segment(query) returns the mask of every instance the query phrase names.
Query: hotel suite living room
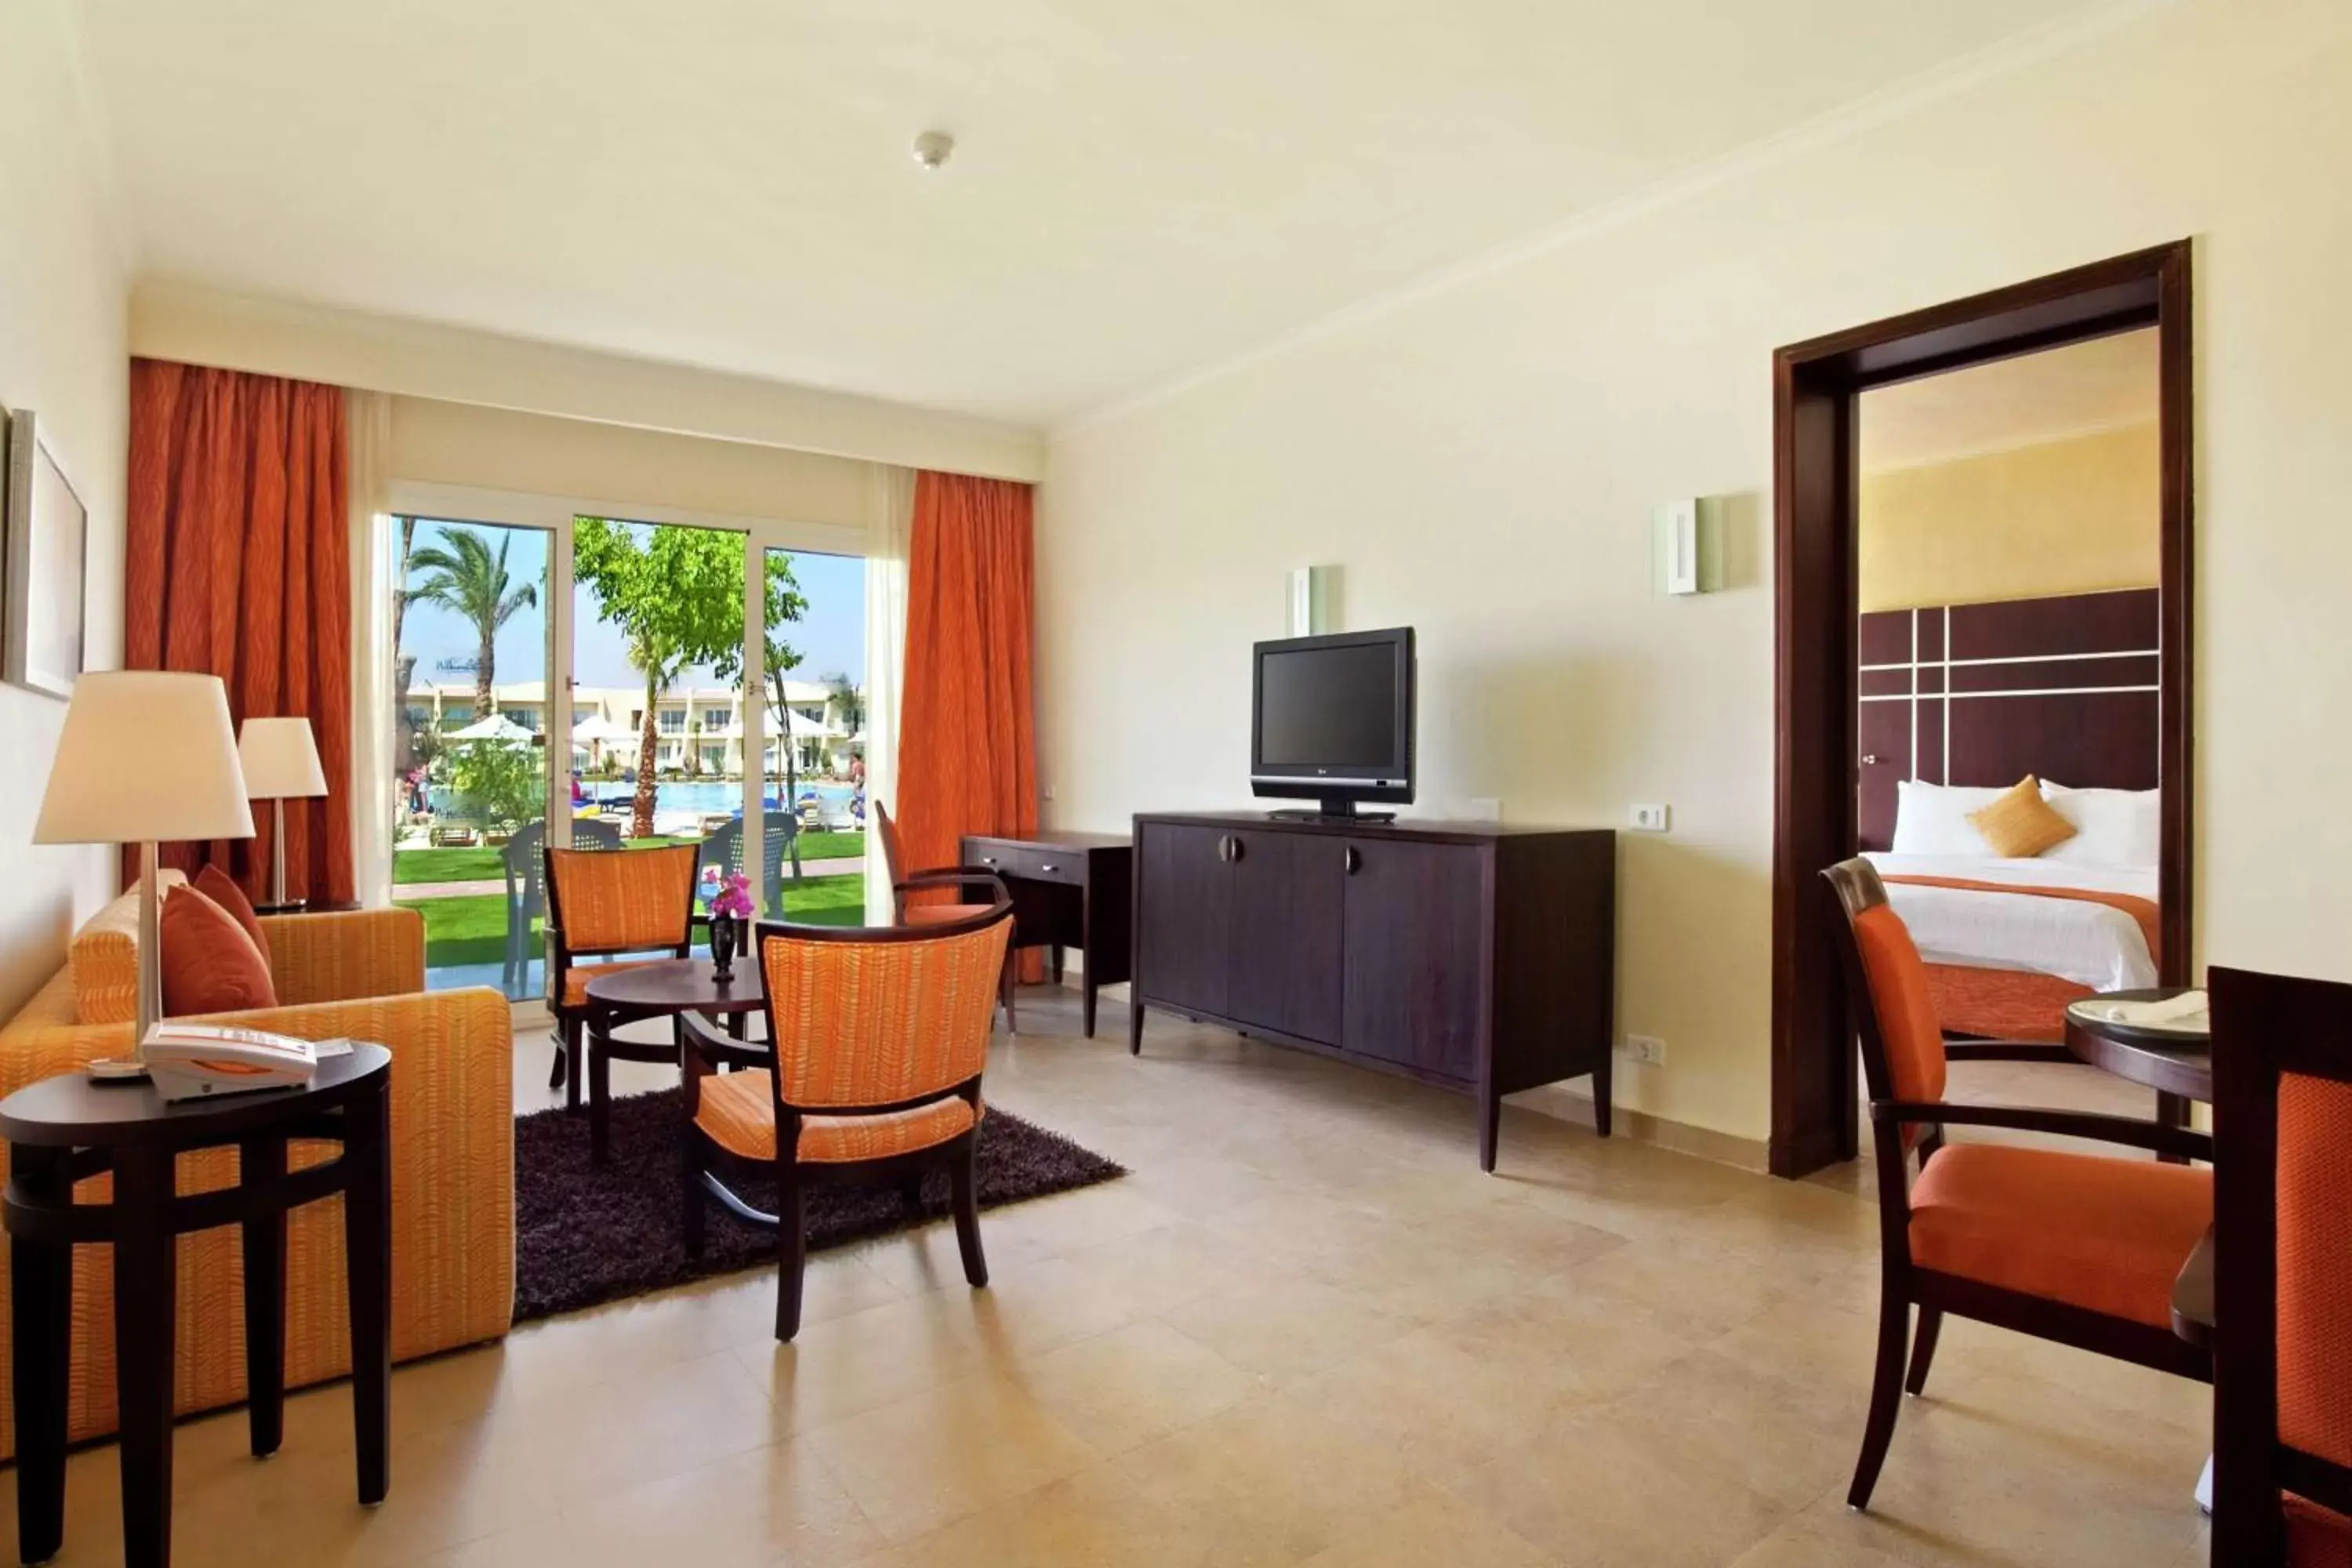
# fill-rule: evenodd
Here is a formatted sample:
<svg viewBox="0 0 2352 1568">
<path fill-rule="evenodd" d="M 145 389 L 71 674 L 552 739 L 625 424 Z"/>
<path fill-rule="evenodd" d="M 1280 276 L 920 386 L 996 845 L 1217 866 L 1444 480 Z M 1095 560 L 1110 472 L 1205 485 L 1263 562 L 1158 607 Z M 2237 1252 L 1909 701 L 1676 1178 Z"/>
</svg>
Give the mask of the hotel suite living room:
<svg viewBox="0 0 2352 1568">
<path fill-rule="evenodd" d="M 2351 10 L 2337 0 L 1781 0 L 1192 6 L 7 0 L 0 30 L 0 1533 L 23 1562 L 417 1565 L 1274 1565 L 2352 1564 L 2352 1114 L 2350 497 Z"/>
</svg>

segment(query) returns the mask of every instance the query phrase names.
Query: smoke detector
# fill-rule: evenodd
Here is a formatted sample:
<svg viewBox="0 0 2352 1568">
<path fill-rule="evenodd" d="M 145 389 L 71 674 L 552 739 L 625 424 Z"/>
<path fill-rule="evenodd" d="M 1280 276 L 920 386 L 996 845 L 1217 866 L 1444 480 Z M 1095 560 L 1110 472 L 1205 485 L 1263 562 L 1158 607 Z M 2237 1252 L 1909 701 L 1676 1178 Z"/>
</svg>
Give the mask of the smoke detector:
<svg viewBox="0 0 2352 1568">
<path fill-rule="evenodd" d="M 919 133 L 912 143 L 911 155 L 926 170 L 937 170 L 946 163 L 955 146 L 954 138 L 947 132 L 934 130 Z"/>
</svg>

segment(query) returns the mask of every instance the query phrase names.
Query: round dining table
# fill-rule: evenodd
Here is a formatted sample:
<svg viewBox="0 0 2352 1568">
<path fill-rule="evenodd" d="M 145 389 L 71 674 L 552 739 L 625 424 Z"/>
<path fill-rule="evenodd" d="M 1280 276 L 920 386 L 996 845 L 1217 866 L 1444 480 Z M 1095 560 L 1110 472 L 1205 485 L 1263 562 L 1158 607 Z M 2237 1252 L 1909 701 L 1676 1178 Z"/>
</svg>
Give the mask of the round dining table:
<svg viewBox="0 0 2352 1568">
<path fill-rule="evenodd" d="M 2213 1092 L 2210 1029 L 2126 1023 L 2100 1016 L 2100 1010 L 2111 1004 L 2165 1001 L 2184 994 L 2189 987 L 2162 987 L 2097 994 L 2069 1005 L 2064 1015 L 2064 1045 L 2082 1061 L 2158 1091 L 2157 1121 L 2174 1128 L 2189 1126 L 2191 1101 L 2211 1103 Z"/>
</svg>

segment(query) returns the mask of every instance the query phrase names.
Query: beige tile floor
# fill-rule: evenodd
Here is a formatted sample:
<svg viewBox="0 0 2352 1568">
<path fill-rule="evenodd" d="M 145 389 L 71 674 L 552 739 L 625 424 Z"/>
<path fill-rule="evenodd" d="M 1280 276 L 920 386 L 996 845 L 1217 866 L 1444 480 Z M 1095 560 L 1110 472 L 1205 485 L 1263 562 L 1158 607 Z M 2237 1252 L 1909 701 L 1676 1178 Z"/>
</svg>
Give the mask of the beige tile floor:
<svg viewBox="0 0 2352 1568">
<path fill-rule="evenodd" d="M 245 1457 L 240 1414 L 188 1423 L 178 1433 L 177 1542 L 182 1564 L 416 1564 L 423 1568 L 1024 1565 L 1605 1565 L 2187 1564 L 2204 1561 L 2203 1528 L 2188 1496 L 2209 1440 L 2202 1388 L 1958 1321 L 1949 1325 L 1927 1399 L 1907 1402 L 1872 1515 L 1849 1514 L 1841 1500 L 1864 1413 L 1876 1287 L 1873 1210 L 1834 1184 L 1781 1184 L 1513 1110 L 1497 1176 L 1476 1172 L 1465 1102 L 1381 1077 L 1155 1019 L 1143 1058 L 1075 1036 L 1075 1005 L 1038 992 L 991 1062 L 991 1097 L 1130 1164 L 1129 1179 L 987 1215 L 992 1288 L 969 1291 L 944 1226 L 814 1259 L 806 1329 L 790 1348 L 770 1339 L 772 1277 L 758 1273 L 562 1319 L 395 1374 L 393 1495 L 373 1512 L 352 1502 L 348 1394 L 335 1387 L 294 1397 L 282 1454 L 262 1464 Z M 118 1561 L 113 1450 L 72 1460 L 67 1563 Z M 541 1101 L 547 1056 L 535 1038 L 519 1051 L 518 1100 Z"/>
</svg>

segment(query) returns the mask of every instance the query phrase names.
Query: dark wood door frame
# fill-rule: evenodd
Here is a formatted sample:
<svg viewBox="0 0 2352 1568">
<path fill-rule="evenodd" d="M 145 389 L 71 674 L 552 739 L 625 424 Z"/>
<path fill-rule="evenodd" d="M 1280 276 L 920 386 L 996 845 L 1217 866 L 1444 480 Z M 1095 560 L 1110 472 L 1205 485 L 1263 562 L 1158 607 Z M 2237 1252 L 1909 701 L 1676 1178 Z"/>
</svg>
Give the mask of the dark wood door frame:
<svg viewBox="0 0 2352 1568">
<path fill-rule="evenodd" d="M 1858 1146 L 1856 1056 L 1832 931 L 1818 892 L 1819 871 L 1855 852 L 1857 395 L 1868 388 L 2150 326 L 2158 331 L 2160 488 L 2160 969 L 2168 984 L 2189 973 L 2192 508 L 2190 246 L 2186 239 L 1783 348 L 1775 353 L 1776 719 L 1771 1171 L 1790 1178 L 1856 1156 Z"/>
</svg>

